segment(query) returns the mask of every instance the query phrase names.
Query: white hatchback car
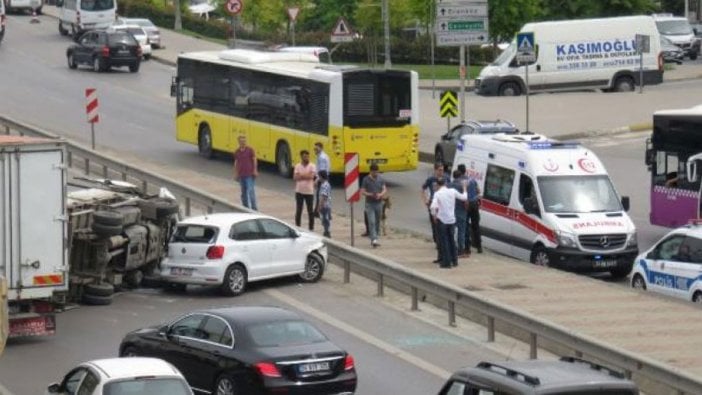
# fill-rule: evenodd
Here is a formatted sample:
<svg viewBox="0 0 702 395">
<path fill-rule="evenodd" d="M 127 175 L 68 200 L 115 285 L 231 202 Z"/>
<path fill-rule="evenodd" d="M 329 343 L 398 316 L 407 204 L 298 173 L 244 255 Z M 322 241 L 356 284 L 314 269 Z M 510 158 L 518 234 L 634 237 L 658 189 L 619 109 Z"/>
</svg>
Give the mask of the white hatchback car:
<svg viewBox="0 0 702 395">
<path fill-rule="evenodd" d="M 185 219 L 178 223 L 168 246 L 168 253 L 160 265 L 161 278 L 167 287 L 183 290 L 187 284 L 212 285 L 219 285 L 224 294 L 234 296 L 243 293 L 248 282 L 286 276 L 298 275 L 302 282 L 316 282 L 322 277 L 327 260 L 327 249 L 321 237 L 312 233 L 301 232 L 274 218 L 260 214 L 240 213 L 219 213 Z"/>
<path fill-rule="evenodd" d="M 644 290 L 650 290 L 692 301 L 698 303 L 702 303 L 702 224 L 690 224 L 671 231 L 652 247 L 638 256 L 633 269 L 631 280 L 632 287 Z"/>
<path fill-rule="evenodd" d="M 193 395 L 192 391 L 182 374 L 171 364 L 163 360 L 155 358 L 134 357 L 132 358 L 117 358 L 94 360 L 80 364 L 65 375 L 61 383 L 51 384 L 48 388 L 46 394 L 115 395 L 144 394 Z"/>
<path fill-rule="evenodd" d="M 132 35 L 137 41 L 139 43 L 142 50 L 142 55 L 145 60 L 150 59 L 153 51 L 149 40 L 148 35 L 145 30 L 141 27 L 137 25 L 116 24 L 111 26 L 108 30 L 117 30 L 126 31 Z"/>
</svg>

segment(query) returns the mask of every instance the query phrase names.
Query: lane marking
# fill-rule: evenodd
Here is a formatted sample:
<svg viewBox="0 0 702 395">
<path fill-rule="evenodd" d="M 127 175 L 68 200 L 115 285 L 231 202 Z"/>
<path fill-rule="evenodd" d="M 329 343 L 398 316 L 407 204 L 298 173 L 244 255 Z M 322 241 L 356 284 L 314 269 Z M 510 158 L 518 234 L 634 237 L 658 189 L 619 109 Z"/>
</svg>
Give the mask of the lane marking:
<svg viewBox="0 0 702 395">
<path fill-rule="evenodd" d="M 346 323 L 321 311 L 303 303 L 277 290 L 271 289 L 266 289 L 264 293 L 292 306 L 296 309 L 304 312 L 357 338 L 409 363 L 427 372 L 435 375 L 443 379 L 450 377 L 452 373 L 442 368 L 427 362 L 420 358 L 388 343 L 372 335 Z"/>
</svg>

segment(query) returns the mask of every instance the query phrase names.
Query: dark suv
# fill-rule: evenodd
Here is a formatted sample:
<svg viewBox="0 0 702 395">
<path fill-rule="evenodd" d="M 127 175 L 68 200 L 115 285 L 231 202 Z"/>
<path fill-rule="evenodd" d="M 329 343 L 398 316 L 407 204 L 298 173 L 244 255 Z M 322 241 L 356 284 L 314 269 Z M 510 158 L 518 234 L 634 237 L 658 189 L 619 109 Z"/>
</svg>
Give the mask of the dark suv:
<svg viewBox="0 0 702 395">
<path fill-rule="evenodd" d="M 125 31 L 103 31 L 95 30 L 84 33 L 75 44 L 69 47 L 66 52 L 68 67 L 72 69 L 77 68 L 81 64 L 91 65 L 95 72 L 108 71 L 111 67 L 128 66 L 131 73 L 139 70 L 142 53 L 141 47 L 134 37 L 129 33 Z"/>
<path fill-rule="evenodd" d="M 503 133 L 516 134 L 520 132 L 515 125 L 508 121 L 497 120 L 495 121 L 479 121 L 471 120 L 464 123 L 461 123 L 451 129 L 445 134 L 441 136 L 441 141 L 435 145 L 435 163 L 443 163 L 447 168 L 451 168 L 457 147 L 459 145 L 461 137 L 466 134 L 484 134 Z"/>
<path fill-rule="evenodd" d="M 482 362 L 473 368 L 464 368 L 454 373 L 440 390 L 439 395 L 513 394 L 534 395 L 550 394 L 569 395 L 593 394 L 620 395 L 638 395 L 639 391 L 634 382 L 624 378 L 623 374 L 600 365 L 577 358 L 564 357 L 559 360 L 550 360 L 508 361 L 501 363 Z"/>
</svg>

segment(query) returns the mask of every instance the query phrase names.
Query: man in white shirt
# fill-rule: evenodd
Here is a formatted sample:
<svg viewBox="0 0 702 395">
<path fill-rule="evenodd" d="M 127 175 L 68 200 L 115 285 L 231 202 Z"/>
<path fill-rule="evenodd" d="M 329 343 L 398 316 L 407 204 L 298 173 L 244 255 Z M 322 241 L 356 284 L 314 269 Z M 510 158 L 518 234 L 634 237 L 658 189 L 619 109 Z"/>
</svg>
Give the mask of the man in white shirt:
<svg viewBox="0 0 702 395">
<path fill-rule="evenodd" d="M 456 220 L 455 215 L 455 204 L 456 200 L 466 201 L 468 197 L 467 194 L 467 181 L 461 183 L 463 192 L 461 193 L 452 188 L 447 188 L 445 179 L 439 178 L 437 182 L 439 188 L 435 193 L 430 205 L 430 209 L 437 228 L 437 237 L 439 242 L 441 262 L 439 267 L 447 269 L 457 265 L 457 256 L 456 245 L 454 235 L 454 229 Z"/>
</svg>

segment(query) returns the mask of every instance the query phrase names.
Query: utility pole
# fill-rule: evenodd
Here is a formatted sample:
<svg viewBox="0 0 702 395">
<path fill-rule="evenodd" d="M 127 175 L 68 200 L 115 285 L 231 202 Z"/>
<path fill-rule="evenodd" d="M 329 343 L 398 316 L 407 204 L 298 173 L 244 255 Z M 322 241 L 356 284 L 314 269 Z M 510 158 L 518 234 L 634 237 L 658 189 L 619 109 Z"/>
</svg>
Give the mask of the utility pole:
<svg viewBox="0 0 702 395">
<path fill-rule="evenodd" d="M 390 35 L 389 12 L 389 7 L 388 0 L 382 0 L 381 10 L 384 27 L 384 49 L 385 55 L 384 68 L 387 69 L 391 68 L 390 47 Z"/>
<path fill-rule="evenodd" d="M 174 28 L 177 32 L 178 31 L 182 30 L 181 6 L 180 0 L 174 0 L 175 10 L 175 19 Z"/>
</svg>

